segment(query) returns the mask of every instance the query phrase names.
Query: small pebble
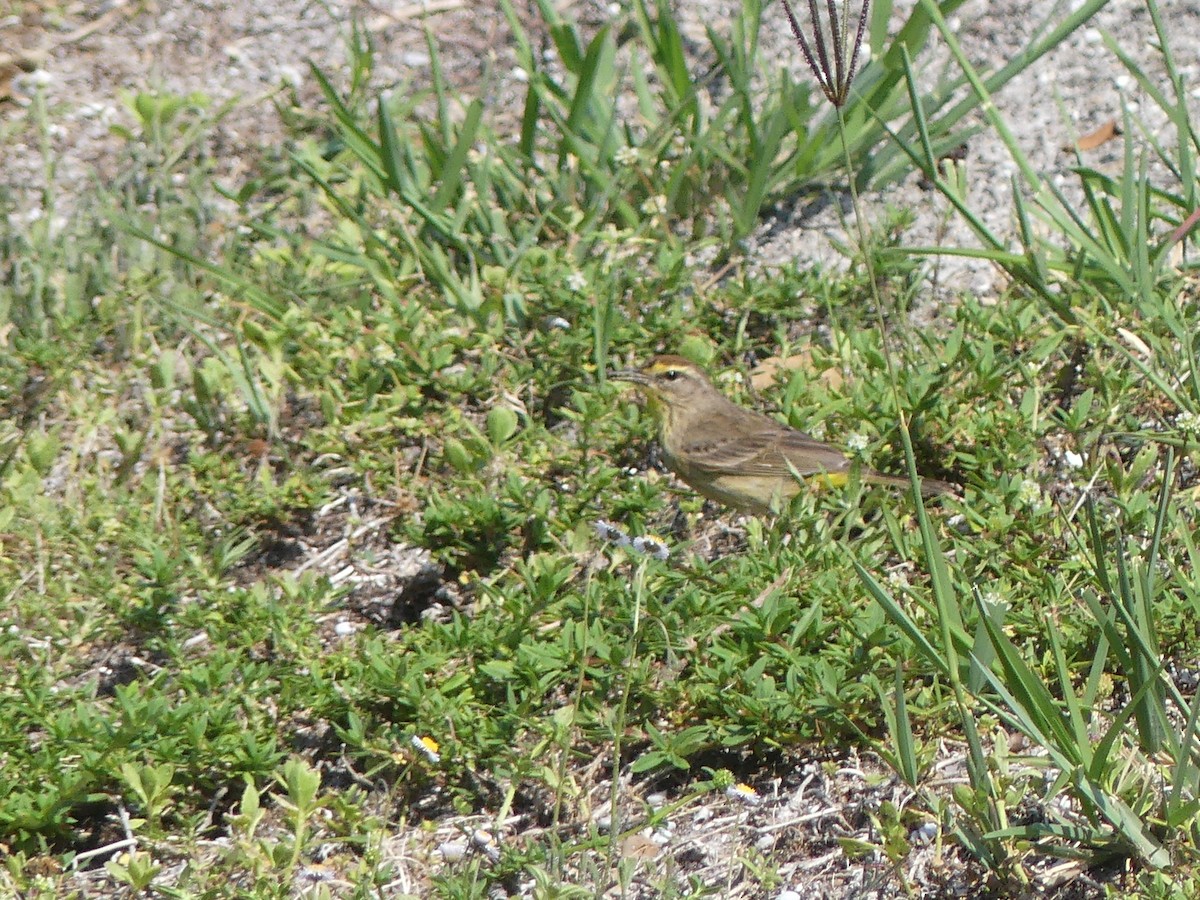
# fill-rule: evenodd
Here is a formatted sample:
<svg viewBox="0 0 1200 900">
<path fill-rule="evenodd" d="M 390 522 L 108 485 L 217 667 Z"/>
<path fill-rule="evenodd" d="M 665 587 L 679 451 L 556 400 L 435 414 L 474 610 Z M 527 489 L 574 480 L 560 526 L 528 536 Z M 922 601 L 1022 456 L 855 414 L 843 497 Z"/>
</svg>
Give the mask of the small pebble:
<svg viewBox="0 0 1200 900">
<path fill-rule="evenodd" d="M 662 829 L 656 829 L 652 831 L 647 835 L 648 839 L 656 845 L 662 847 L 670 843 L 672 835 L 670 830 L 664 828 Z"/>
<path fill-rule="evenodd" d="M 919 826 L 910 833 L 910 842 L 916 844 L 928 844 L 932 842 L 936 836 L 938 831 L 936 823 L 928 822 Z"/>
</svg>

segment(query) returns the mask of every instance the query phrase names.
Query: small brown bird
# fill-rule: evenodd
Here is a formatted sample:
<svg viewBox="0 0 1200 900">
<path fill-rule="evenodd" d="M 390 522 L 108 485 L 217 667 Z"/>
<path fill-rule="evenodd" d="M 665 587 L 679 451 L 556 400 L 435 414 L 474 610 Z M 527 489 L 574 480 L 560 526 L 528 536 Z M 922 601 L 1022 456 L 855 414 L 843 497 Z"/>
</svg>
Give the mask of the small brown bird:
<svg viewBox="0 0 1200 900">
<path fill-rule="evenodd" d="M 843 486 L 851 477 L 852 461 L 839 449 L 759 413 L 739 407 L 715 388 L 699 366 L 677 355 L 654 356 L 641 369 L 617 371 L 609 377 L 633 383 L 647 395 L 649 409 L 657 420 L 664 461 L 677 476 L 707 498 L 760 515 L 777 512 L 802 489 L 801 478 L 821 486 Z M 864 481 L 907 488 L 909 479 L 885 475 L 862 466 L 858 474 Z M 954 490 L 949 483 L 926 479 L 920 487 L 925 496 Z"/>
</svg>

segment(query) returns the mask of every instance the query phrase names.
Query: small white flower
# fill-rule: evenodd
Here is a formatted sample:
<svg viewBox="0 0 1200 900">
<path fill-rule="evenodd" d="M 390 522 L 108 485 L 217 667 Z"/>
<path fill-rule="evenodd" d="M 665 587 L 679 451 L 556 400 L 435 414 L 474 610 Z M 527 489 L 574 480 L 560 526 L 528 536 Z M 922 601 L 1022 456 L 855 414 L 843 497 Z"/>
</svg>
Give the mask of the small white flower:
<svg viewBox="0 0 1200 900">
<path fill-rule="evenodd" d="M 603 541 L 622 547 L 629 546 L 631 542 L 628 533 L 623 529 L 610 521 L 601 519 L 594 522 L 593 527 L 598 537 Z"/>
<path fill-rule="evenodd" d="M 1200 415 L 1190 411 L 1184 411 L 1177 416 L 1175 422 L 1176 427 L 1181 431 L 1191 434 L 1196 435 L 1200 434 Z"/>
<path fill-rule="evenodd" d="M 854 432 L 848 435 L 845 440 L 845 444 L 847 449 L 853 452 L 860 452 L 866 449 L 869 443 L 865 434 Z"/>
<path fill-rule="evenodd" d="M 410 741 L 413 747 L 424 756 L 433 764 L 440 762 L 439 744 L 430 737 L 424 736 L 413 735 Z"/>
<path fill-rule="evenodd" d="M 1035 481 L 1031 479 L 1024 479 L 1019 486 L 1017 498 L 1020 503 L 1024 505 L 1031 505 L 1038 502 L 1041 498 L 1042 494 L 1040 485 Z"/>
<path fill-rule="evenodd" d="M 304 80 L 302 70 L 297 66 L 289 64 L 285 64 L 278 67 L 278 74 L 281 82 L 293 88 L 300 88 Z"/>
<path fill-rule="evenodd" d="M 574 271 L 565 278 L 566 287 L 573 292 L 577 293 L 581 292 L 587 288 L 588 284 L 586 276 L 582 272 Z"/>
<path fill-rule="evenodd" d="M 99 102 L 90 102 L 82 105 L 79 109 L 79 114 L 85 118 L 93 118 L 98 119 L 105 123 L 112 121 L 116 116 L 117 112 L 116 108 L 110 104 Z"/>
<path fill-rule="evenodd" d="M 48 86 L 55 80 L 53 75 L 43 69 L 37 69 L 25 76 L 28 82 L 36 87 L 43 88 Z"/>
<path fill-rule="evenodd" d="M 500 858 L 500 853 L 496 845 L 495 839 L 487 832 L 477 828 L 472 834 L 471 839 L 472 845 L 485 854 L 488 858 L 494 862 Z"/>
<path fill-rule="evenodd" d="M 1063 459 L 1068 468 L 1077 470 L 1083 468 L 1084 459 L 1080 454 L 1072 450 L 1066 450 L 1063 454 Z"/>
<path fill-rule="evenodd" d="M 817 440 L 824 440 L 827 432 L 826 425 L 824 422 L 817 422 L 808 429 L 810 436 Z"/>
<path fill-rule="evenodd" d="M 891 588 L 898 590 L 909 588 L 909 581 L 906 573 L 901 569 L 895 569 L 888 573 L 886 580 Z"/>
<path fill-rule="evenodd" d="M 640 209 L 642 212 L 652 216 L 663 215 L 667 210 L 667 198 L 663 195 L 655 195 L 646 199 L 641 205 Z"/>
<path fill-rule="evenodd" d="M 758 806 L 762 801 L 762 799 L 755 789 L 748 785 L 743 783 L 739 783 L 727 788 L 724 792 L 726 796 L 740 801 L 752 806 Z"/>
<path fill-rule="evenodd" d="M 639 151 L 636 147 L 630 146 L 624 146 L 615 151 L 614 158 L 619 165 L 627 167 L 632 167 L 639 161 L 640 155 Z"/>
<path fill-rule="evenodd" d="M 633 539 L 632 544 L 633 549 L 640 553 L 652 556 L 660 560 L 666 561 L 669 558 L 670 552 L 665 542 L 658 538 L 652 535 L 644 535 Z"/>
</svg>

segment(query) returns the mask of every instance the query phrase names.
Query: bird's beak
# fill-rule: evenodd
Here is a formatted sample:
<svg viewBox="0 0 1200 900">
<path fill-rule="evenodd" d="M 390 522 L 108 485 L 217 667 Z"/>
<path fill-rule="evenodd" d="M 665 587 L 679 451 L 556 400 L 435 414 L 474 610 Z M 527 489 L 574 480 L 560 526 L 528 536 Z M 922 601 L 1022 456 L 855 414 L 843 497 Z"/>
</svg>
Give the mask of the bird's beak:
<svg viewBox="0 0 1200 900">
<path fill-rule="evenodd" d="M 640 371 L 632 369 L 626 369 L 613 372 L 608 375 L 609 380 L 624 381 L 639 385 L 649 385 L 650 379 Z"/>
</svg>

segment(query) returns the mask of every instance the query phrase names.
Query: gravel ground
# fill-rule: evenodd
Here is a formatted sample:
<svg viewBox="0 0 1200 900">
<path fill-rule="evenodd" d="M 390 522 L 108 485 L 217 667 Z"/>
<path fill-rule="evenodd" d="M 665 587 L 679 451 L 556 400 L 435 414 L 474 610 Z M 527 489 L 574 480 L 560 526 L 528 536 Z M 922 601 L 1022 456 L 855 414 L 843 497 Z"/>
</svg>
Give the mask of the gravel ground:
<svg viewBox="0 0 1200 900">
<path fill-rule="evenodd" d="M 318 105 L 306 61 L 335 73 L 345 72 L 346 33 L 357 15 L 379 50 L 376 80 L 381 87 L 423 81 L 429 66 L 423 30 L 428 25 L 438 37 L 452 80 L 468 86 L 490 72 L 486 93 L 500 106 L 520 92 L 502 17 L 492 5 L 471 5 L 462 0 L 434 0 L 423 7 L 394 0 L 194 0 L 184 3 L 120 0 L 99 4 L 28 0 L 0 21 L 0 137 L 6 147 L 0 194 L 9 194 L 25 222 L 42 214 L 44 166 L 36 134 L 20 125 L 39 86 L 48 100 L 56 214 L 68 214 L 74 197 L 125 165 L 125 144 L 109 128 L 135 123 L 121 96 L 138 91 L 204 92 L 215 102 L 243 98 L 209 138 L 219 180 L 235 183 L 260 155 L 285 139 L 285 130 L 266 97 L 295 95 L 303 106 Z M 867 777 L 872 764 L 848 757 L 780 774 L 776 792 L 760 806 L 742 809 L 734 802 L 686 813 L 675 835 L 648 835 L 650 842 L 697 845 L 695 871 L 721 876 L 732 853 L 748 851 L 783 853 L 788 883 L 808 897 L 894 896 L 900 887 L 888 872 L 845 860 L 824 822 L 841 822 L 841 834 L 870 830 L 868 808 L 896 788 Z M 1067 185 L 1072 157 L 1061 149 L 1072 138 L 1121 115 L 1122 102 L 1160 129 L 1162 118 L 1102 45 L 1100 29 L 1107 29 L 1153 73 L 1162 74 L 1151 51 L 1153 30 L 1143 6 L 1134 0 L 1112 0 L 1091 27 L 1074 35 L 1065 48 L 1038 62 L 996 99 L 1036 167 Z M 978 63 L 1000 64 L 1049 16 L 1063 16 L 1068 5 L 1041 0 L 967 4 L 958 16 L 959 35 Z M 749 245 L 750 264 L 767 267 L 794 260 L 841 264 L 833 247 L 845 238 L 835 209 L 810 216 L 800 207 L 776 210 Z M 970 143 L 967 161 L 972 202 L 994 229 L 1011 234 L 1010 177 L 1014 168 L 998 140 L 982 134 Z M 972 242 L 931 195 L 913 178 L 867 199 L 869 209 L 882 210 L 888 205 L 915 209 L 918 219 L 905 241 L 916 245 Z M 1200 2 L 1171 1 L 1162 4 L 1185 76 L 1195 81 L 1200 64 Z M 913 886 L 939 896 L 976 888 L 962 862 L 933 854 L 914 853 Z M 1001 287 L 992 269 L 955 260 L 937 267 L 932 304 L 963 288 L 985 296 Z M 687 36 L 703 47 L 705 25 L 727 21 L 738 3 L 701 0 L 681 9 Z M 801 64 L 781 23 L 763 38 L 768 52 Z M 1122 149 L 1118 140 L 1089 153 L 1088 163 L 1101 169 L 1119 168 Z M 564 12 L 594 23 L 608 13 L 600 4 L 579 2 Z M 1076 897 L 1089 891 L 1076 881 Z M 925 72 L 936 72 L 936 54 Z M 898 16 L 913 3 L 902 0 Z"/>
<path fill-rule="evenodd" d="M 423 82 L 429 70 L 423 30 L 428 26 L 437 37 L 449 76 L 460 85 L 476 86 L 487 73 L 486 93 L 495 110 L 518 98 L 520 88 L 502 17 L 496 8 L 467 8 L 466 0 L 433 0 L 423 5 L 390 0 L 368 3 L 351 0 L 207 0 L 161 4 L 114 0 L 104 4 L 72 3 L 61 17 L 38 12 L 49 0 L 21 3 L 23 15 L 0 18 L 0 46 L 15 48 L 0 57 L 0 136 L 22 116 L 38 83 L 42 83 L 52 114 L 51 135 L 59 213 L 69 211 L 71 198 L 95 179 L 108 177 L 123 164 L 123 140 L 110 132 L 112 123 L 135 124 L 120 97 L 139 90 L 200 91 L 217 103 L 241 97 L 240 105 L 217 127 L 210 141 L 220 178 L 235 181 L 262 150 L 282 141 L 285 131 L 265 98 L 293 88 L 303 105 L 316 103 L 307 60 L 332 73 L 344 72 L 349 24 L 356 16 L 378 47 L 376 81 L 381 87 Z M 1074 34 L 1063 48 L 1038 62 L 997 96 L 997 103 L 1035 167 L 1069 189 L 1073 156 L 1062 149 L 1072 139 L 1122 115 L 1122 102 L 1159 132 L 1164 118 L 1102 44 L 1101 30 L 1107 31 L 1154 75 L 1163 75 L 1152 49 L 1153 29 L 1144 5 L 1136 0 L 1110 0 L 1091 26 Z M 1001 65 L 1047 20 L 1059 21 L 1071 4 L 1047 1 L 998 0 L 965 5 L 956 21 L 959 37 L 978 65 Z M 776 209 L 749 244 L 749 264 L 768 266 L 795 260 L 841 265 L 836 246 L 845 238 L 840 216 L 833 206 L 814 214 L 808 205 Z M 966 163 L 972 203 L 992 229 L 1011 236 L 1010 178 L 1015 168 L 1000 141 L 984 133 L 971 140 Z M 868 199 L 868 208 L 883 211 L 888 205 L 915 210 L 918 220 L 905 239 L 913 245 L 974 243 L 969 234 L 913 176 Z M 39 215 L 44 170 L 35 135 L 7 136 L 6 164 L 0 172 L 0 190 L 16 196 L 19 215 Z M 1185 78 L 1200 82 L 1200 0 L 1174 0 L 1161 6 Z M 934 269 L 935 299 L 966 289 L 984 296 L 998 288 L 996 275 L 988 265 L 946 258 Z M 704 0 L 679 7 L 685 34 L 697 48 L 706 45 L 705 26 L 728 21 L 738 5 L 730 0 Z M 764 31 L 764 51 L 799 70 L 803 64 L 776 9 L 768 11 L 781 25 Z M 1105 171 L 1120 166 L 1122 142 L 1113 141 L 1088 154 L 1087 163 Z M 592 0 L 576 0 L 566 12 L 594 24 L 608 13 Z M 925 73 L 939 71 L 937 51 L 925 58 Z M 898 0 L 895 16 L 899 22 L 915 0 Z M 1200 106 L 1198 91 L 1188 101 Z"/>
<path fill-rule="evenodd" d="M 1123 104 L 1135 115 L 1143 117 L 1153 134 L 1162 134 L 1166 119 L 1103 44 L 1102 35 L 1106 31 L 1155 78 L 1166 75 L 1151 46 L 1154 30 L 1145 6 L 1137 0 L 1110 0 L 1088 27 L 1076 31 L 1059 50 L 1041 59 L 997 94 L 996 105 L 1035 169 L 1073 196 L 1075 155 L 1064 148 L 1112 120 L 1121 121 Z M 1048 21 L 1057 22 L 1080 3 L 1008 0 L 969 4 L 951 21 L 965 50 L 976 66 L 1000 67 Z M 1016 167 L 1001 140 L 987 131 L 970 139 L 966 161 L 969 202 L 993 232 L 1007 238 L 1015 235 L 1011 186 Z M 780 212 L 776 222 L 765 222 L 752 253 L 765 261 L 817 260 L 830 265 L 844 264 L 834 248 L 846 238 L 837 210 L 829 209 L 805 220 L 803 208 Z M 903 238 L 909 246 L 978 246 L 970 232 L 959 220 L 948 218 L 947 205 L 920 186 L 917 174 L 868 198 L 867 209 L 881 212 L 889 206 L 916 211 L 916 222 Z M 966 290 L 984 298 L 1002 288 L 998 273 L 986 263 L 943 256 L 931 273 L 930 300 L 943 301 Z M 1160 3 L 1184 78 L 1199 83 L 1200 2 Z M 1116 174 L 1122 166 L 1123 142 L 1117 139 L 1084 154 L 1086 165 Z M 945 49 L 937 46 L 922 67 L 926 74 L 938 71 Z M 1200 108 L 1199 90 L 1188 98 L 1194 115 Z M 908 9 L 912 3 L 899 2 L 896 7 Z"/>
</svg>

